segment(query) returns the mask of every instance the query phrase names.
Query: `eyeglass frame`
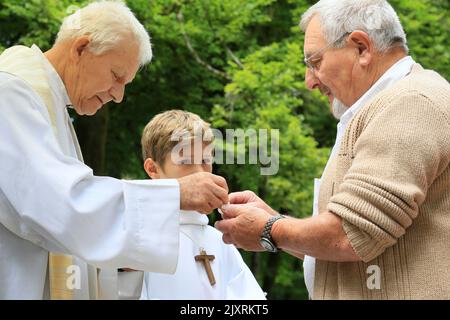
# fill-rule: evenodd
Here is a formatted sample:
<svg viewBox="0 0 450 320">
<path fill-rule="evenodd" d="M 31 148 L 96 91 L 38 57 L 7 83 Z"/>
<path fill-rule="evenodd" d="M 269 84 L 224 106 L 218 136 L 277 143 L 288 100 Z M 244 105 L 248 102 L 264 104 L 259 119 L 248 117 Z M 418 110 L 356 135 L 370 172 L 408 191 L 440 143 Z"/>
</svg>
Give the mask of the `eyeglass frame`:
<svg viewBox="0 0 450 320">
<path fill-rule="evenodd" d="M 337 43 L 341 41 L 346 37 L 351 34 L 351 32 L 347 32 L 333 42 L 329 44 L 325 47 L 319 50 L 314 53 L 309 57 L 304 59 L 303 62 L 303 63 L 310 71 L 314 73 L 316 66 L 313 66 L 310 62 L 310 60 L 320 54 L 323 56 L 324 53 L 328 50 L 334 47 Z M 321 62 L 321 59 L 320 61 L 317 62 Z"/>
</svg>

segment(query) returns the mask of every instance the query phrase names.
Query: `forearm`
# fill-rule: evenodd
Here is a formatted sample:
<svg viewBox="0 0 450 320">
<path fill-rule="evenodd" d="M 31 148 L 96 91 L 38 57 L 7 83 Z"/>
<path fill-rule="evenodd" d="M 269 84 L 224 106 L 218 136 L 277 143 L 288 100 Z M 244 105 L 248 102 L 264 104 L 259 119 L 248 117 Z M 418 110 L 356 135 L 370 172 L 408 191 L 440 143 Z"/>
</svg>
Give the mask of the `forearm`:
<svg viewBox="0 0 450 320">
<path fill-rule="evenodd" d="M 272 229 L 272 237 L 279 248 L 290 254 L 302 259 L 304 255 L 312 256 L 320 260 L 342 262 L 352 262 L 361 260 L 354 252 L 342 227 L 342 222 L 341 218 L 330 212 L 326 212 L 317 216 L 305 219 L 299 219 L 291 218 L 278 220 L 274 225 Z"/>
</svg>

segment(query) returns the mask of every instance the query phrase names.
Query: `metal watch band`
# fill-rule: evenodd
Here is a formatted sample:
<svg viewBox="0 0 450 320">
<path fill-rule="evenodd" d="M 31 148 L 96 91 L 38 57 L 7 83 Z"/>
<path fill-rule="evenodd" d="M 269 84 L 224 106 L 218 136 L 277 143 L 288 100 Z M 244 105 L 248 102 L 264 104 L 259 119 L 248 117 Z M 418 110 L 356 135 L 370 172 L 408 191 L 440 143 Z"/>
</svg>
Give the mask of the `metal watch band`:
<svg viewBox="0 0 450 320">
<path fill-rule="evenodd" d="M 269 219 L 264 228 L 261 236 L 268 239 L 273 243 L 273 240 L 271 236 L 271 230 L 274 223 L 280 219 L 285 218 L 285 216 L 281 215 L 276 215 L 278 216 L 274 216 Z"/>
</svg>

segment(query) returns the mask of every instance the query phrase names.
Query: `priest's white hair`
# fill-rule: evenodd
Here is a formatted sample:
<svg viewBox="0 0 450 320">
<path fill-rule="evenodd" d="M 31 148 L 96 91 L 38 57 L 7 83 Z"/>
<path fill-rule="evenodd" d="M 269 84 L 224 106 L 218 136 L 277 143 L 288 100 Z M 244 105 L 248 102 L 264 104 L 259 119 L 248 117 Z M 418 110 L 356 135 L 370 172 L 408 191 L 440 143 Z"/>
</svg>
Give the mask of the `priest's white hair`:
<svg viewBox="0 0 450 320">
<path fill-rule="evenodd" d="M 407 53 L 408 51 L 406 35 L 397 14 L 390 4 L 385 0 L 321 0 L 307 10 L 303 15 L 300 24 L 303 31 L 305 31 L 312 18 L 317 15 L 319 16 L 323 33 L 326 40 L 331 44 L 340 39 L 343 35 L 357 30 L 362 31 L 367 33 L 373 42 L 375 47 L 379 52 L 384 53 L 394 46 L 402 47 Z M 341 42 L 336 43 L 336 47 L 339 48 L 345 44 L 345 37 Z"/>
<path fill-rule="evenodd" d="M 76 11 L 76 12 L 65 18 L 59 31 L 55 44 L 82 36 L 89 35 L 91 41 L 89 48 L 93 54 L 99 55 L 119 45 L 122 45 L 134 40 L 139 45 L 140 64 L 142 66 L 150 62 L 152 58 L 152 49 L 150 37 L 144 26 L 139 22 L 133 13 L 126 5 L 123 1 L 98 1 L 90 4 Z"/>
</svg>

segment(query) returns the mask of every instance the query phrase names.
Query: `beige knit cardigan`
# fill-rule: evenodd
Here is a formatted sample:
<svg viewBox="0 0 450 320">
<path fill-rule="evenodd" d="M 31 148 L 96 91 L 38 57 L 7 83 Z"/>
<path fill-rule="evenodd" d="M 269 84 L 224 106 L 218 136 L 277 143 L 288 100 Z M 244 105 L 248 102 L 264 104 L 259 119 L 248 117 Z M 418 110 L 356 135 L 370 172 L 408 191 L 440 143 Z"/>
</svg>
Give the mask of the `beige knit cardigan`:
<svg viewBox="0 0 450 320">
<path fill-rule="evenodd" d="M 353 248 L 363 262 L 355 263 L 341 263 L 316 261 L 314 299 L 450 299 L 450 84 L 435 72 L 423 69 L 420 65 L 415 65 L 411 73 L 393 87 L 378 94 L 356 114 L 347 128 L 338 153 L 332 160 L 324 175 L 319 198 L 319 212 L 331 211 L 343 219 L 343 226 Z M 379 276 L 379 289 L 373 288 L 374 276 Z"/>
</svg>

